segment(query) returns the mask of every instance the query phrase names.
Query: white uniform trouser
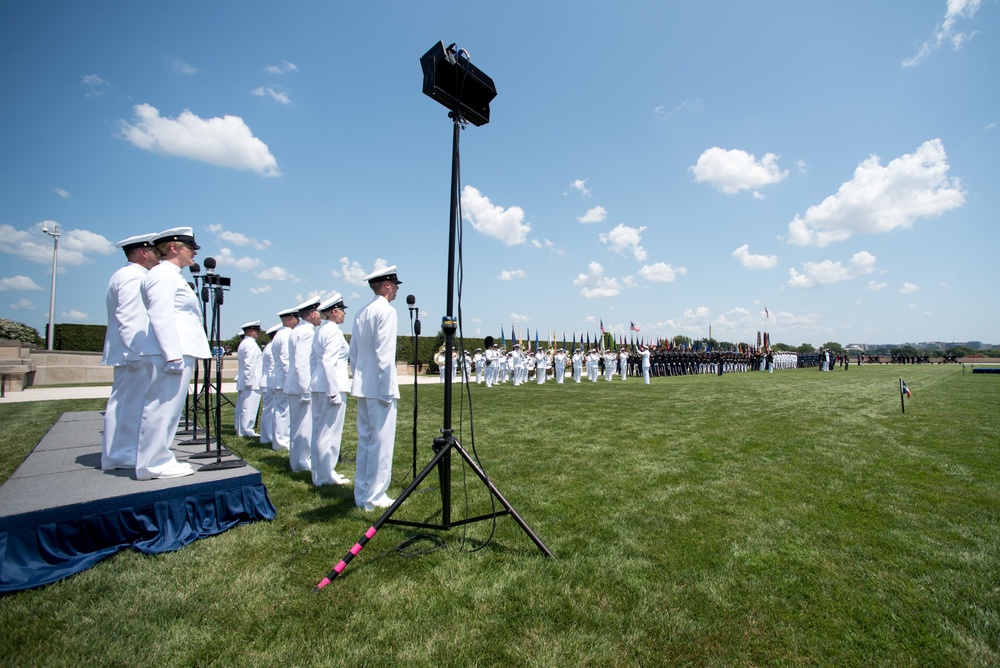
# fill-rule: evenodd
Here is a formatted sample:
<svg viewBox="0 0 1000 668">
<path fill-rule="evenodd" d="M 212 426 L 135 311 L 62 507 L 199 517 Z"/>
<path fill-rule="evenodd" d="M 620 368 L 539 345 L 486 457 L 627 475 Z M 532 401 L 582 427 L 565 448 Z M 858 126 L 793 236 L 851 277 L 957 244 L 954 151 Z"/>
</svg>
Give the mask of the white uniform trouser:
<svg viewBox="0 0 1000 668">
<path fill-rule="evenodd" d="M 183 373 L 173 374 L 165 372 L 166 361 L 162 355 L 144 356 L 144 364 L 150 376 L 150 383 L 145 391 L 136 458 L 136 475 L 140 478 L 158 475 L 176 464 L 176 458 L 170 449 L 178 426 L 196 359 L 189 356 L 183 356 Z"/>
<path fill-rule="evenodd" d="M 149 384 L 150 376 L 145 364 L 140 364 L 132 370 L 125 366 L 114 366 L 113 384 L 104 415 L 101 467 L 107 469 L 117 465 L 129 465 L 134 466 L 138 444 L 140 422 L 142 415 L 145 393 Z"/>
<path fill-rule="evenodd" d="M 476 374 L 476 380 L 477 384 L 484 382 L 485 373 L 482 361 L 481 363 L 477 363 L 475 372 Z"/>
<path fill-rule="evenodd" d="M 650 384 L 650 368 L 645 366 L 642 368 L 642 372 L 644 384 Z"/>
<path fill-rule="evenodd" d="M 485 375 L 485 387 L 491 387 L 495 380 L 497 367 L 497 365 L 494 361 L 494 363 L 488 363 L 486 368 Z"/>
<path fill-rule="evenodd" d="M 313 392 L 312 397 L 312 435 L 310 452 L 312 481 L 315 486 L 335 484 L 333 474 L 339 459 L 344 420 L 347 409 L 347 393 L 340 393 L 341 401 L 339 405 L 332 405 L 326 392 Z"/>
<path fill-rule="evenodd" d="M 588 364 L 587 368 L 588 374 L 588 379 L 592 382 L 596 382 L 599 376 L 599 366 L 596 364 Z"/>
<path fill-rule="evenodd" d="M 565 377 L 565 366 L 556 364 L 554 373 L 555 381 L 559 384 L 563 384 Z"/>
<path fill-rule="evenodd" d="M 272 449 L 289 451 L 290 447 L 290 419 L 288 395 L 280 390 L 275 390 L 273 397 L 274 406 L 273 413 L 273 438 Z"/>
<path fill-rule="evenodd" d="M 393 400 L 389 406 L 385 406 L 376 399 L 370 399 L 359 397 L 357 422 L 358 436 L 358 444 L 356 460 L 356 473 L 354 486 L 355 502 L 358 506 L 378 500 L 386 494 L 391 478 L 396 424 L 397 400 Z"/>
<path fill-rule="evenodd" d="M 235 431 L 238 436 L 251 436 L 254 432 L 254 428 L 260 403 L 261 395 L 259 390 L 245 389 L 238 392 L 234 413 Z"/>
<path fill-rule="evenodd" d="M 613 379 L 613 375 L 615 371 L 615 365 L 613 362 L 609 363 L 610 362 L 605 362 L 605 380 L 610 381 Z"/>
<path fill-rule="evenodd" d="M 573 364 L 572 369 L 572 377 L 575 383 L 581 383 L 582 373 L 582 364 Z"/>
<path fill-rule="evenodd" d="M 263 392 L 263 406 L 260 423 L 260 442 L 263 444 L 271 444 L 274 440 L 274 391 L 265 389 Z"/>
<path fill-rule="evenodd" d="M 536 366 L 536 384 L 544 384 L 547 378 L 547 368 L 538 366 Z"/>
<path fill-rule="evenodd" d="M 292 472 L 311 470 L 310 459 L 311 440 L 312 434 L 311 394 L 287 394 L 288 402 L 290 437 L 289 460 Z"/>
</svg>

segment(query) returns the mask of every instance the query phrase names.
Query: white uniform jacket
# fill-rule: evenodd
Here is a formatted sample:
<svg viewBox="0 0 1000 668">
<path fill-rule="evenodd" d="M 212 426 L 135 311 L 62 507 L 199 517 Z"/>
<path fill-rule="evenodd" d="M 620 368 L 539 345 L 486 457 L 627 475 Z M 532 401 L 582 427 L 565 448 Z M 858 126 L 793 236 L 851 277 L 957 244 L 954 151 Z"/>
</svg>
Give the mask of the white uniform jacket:
<svg viewBox="0 0 1000 668">
<path fill-rule="evenodd" d="M 315 326 L 311 323 L 303 319 L 291 330 L 288 340 L 288 368 L 283 389 L 286 394 L 309 394 L 311 381 L 310 362 L 312 347 L 312 342 Z"/>
<path fill-rule="evenodd" d="M 271 386 L 271 379 L 274 365 L 273 352 L 273 342 L 269 341 L 262 351 L 261 358 L 261 370 L 259 382 L 259 387 L 262 392 L 266 392 Z"/>
<path fill-rule="evenodd" d="M 262 353 L 256 341 L 251 337 L 244 337 L 239 346 L 237 354 L 238 370 L 236 381 L 238 391 L 249 390 L 259 390 L 262 365 Z"/>
<path fill-rule="evenodd" d="M 273 362 L 271 372 L 268 379 L 268 387 L 272 390 L 279 391 L 284 389 L 289 366 L 288 342 L 292 329 L 283 326 L 273 336 L 271 342 L 271 349 Z"/>
<path fill-rule="evenodd" d="M 130 262 L 113 274 L 108 285 L 106 301 L 108 321 L 101 364 L 107 366 L 123 366 L 127 360 L 141 360 L 141 353 L 148 327 L 148 316 L 141 294 L 141 284 L 149 270 L 135 263 Z"/>
<path fill-rule="evenodd" d="M 162 262 L 147 273 L 142 283 L 141 294 L 149 316 L 148 329 L 141 352 L 144 356 L 161 355 L 168 361 L 181 359 L 185 355 L 206 360 L 212 356 L 203 326 L 201 306 L 198 297 L 181 275 L 181 268 L 171 262 Z"/>
<path fill-rule="evenodd" d="M 349 352 L 345 337 L 337 324 L 328 320 L 317 327 L 314 333 L 310 363 L 312 383 L 311 391 L 331 396 L 341 393 L 347 393 L 351 390 L 348 370 Z"/>
<path fill-rule="evenodd" d="M 383 296 L 378 296 L 358 312 L 352 327 L 352 336 L 349 347 L 349 359 L 353 375 L 351 390 L 352 396 L 373 399 L 389 396 L 398 399 L 399 395 L 395 362 L 395 355 L 397 331 L 397 315 L 395 310 Z"/>
</svg>

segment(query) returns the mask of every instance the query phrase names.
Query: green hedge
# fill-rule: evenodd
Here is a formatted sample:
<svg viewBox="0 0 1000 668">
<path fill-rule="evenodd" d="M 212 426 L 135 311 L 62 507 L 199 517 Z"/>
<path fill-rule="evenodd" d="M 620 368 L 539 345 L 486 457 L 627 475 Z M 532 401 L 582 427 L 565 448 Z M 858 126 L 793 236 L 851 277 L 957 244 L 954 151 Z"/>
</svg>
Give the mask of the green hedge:
<svg viewBox="0 0 1000 668">
<path fill-rule="evenodd" d="M 57 323 L 54 328 L 53 345 L 53 350 L 95 352 L 103 352 L 103 348 L 106 330 L 106 325 L 75 324 L 65 323 L 61 324 Z"/>
</svg>

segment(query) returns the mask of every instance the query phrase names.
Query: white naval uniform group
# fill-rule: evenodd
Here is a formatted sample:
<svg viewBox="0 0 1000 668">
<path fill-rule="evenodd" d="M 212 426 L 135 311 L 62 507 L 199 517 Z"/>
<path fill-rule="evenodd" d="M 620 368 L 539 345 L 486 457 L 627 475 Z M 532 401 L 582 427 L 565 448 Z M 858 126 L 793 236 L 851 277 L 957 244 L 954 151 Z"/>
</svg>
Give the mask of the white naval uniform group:
<svg viewBox="0 0 1000 668">
<path fill-rule="evenodd" d="M 237 364 L 238 368 L 236 382 L 238 392 L 234 415 L 235 429 L 237 436 L 254 437 L 258 435 L 254 430 L 256 419 L 261 397 L 260 384 L 262 365 L 262 351 L 253 336 L 245 336 L 238 347 L 237 358 Z"/>
<path fill-rule="evenodd" d="M 149 373 L 142 361 L 141 353 L 148 326 L 147 312 L 141 296 L 141 284 L 149 270 L 136 263 L 130 262 L 113 274 L 108 285 L 106 301 L 108 322 L 101 364 L 114 367 L 113 382 L 104 417 L 101 464 L 102 469 L 131 468 L 135 466 L 145 391 L 149 383 Z"/>
<path fill-rule="evenodd" d="M 202 322 L 201 304 L 197 296 L 181 275 L 181 267 L 166 261 L 149 270 L 142 281 L 141 295 L 148 314 L 148 328 L 141 352 L 150 380 L 144 396 L 136 459 L 136 475 L 140 480 L 153 477 L 176 466 L 176 459 L 170 449 L 182 412 L 192 372 L 197 359 L 209 359 L 211 354 Z"/>
<path fill-rule="evenodd" d="M 349 359 L 353 374 L 351 394 L 358 399 L 358 442 L 354 491 L 356 505 L 364 507 L 387 501 L 386 493 L 390 483 L 395 436 L 397 403 L 399 396 L 395 363 L 395 353 L 397 330 L 397 313 L 385 297 L 380 295 L 359 311 L 353 322 L 351 340 L 349 346 Z"/>
</svg>

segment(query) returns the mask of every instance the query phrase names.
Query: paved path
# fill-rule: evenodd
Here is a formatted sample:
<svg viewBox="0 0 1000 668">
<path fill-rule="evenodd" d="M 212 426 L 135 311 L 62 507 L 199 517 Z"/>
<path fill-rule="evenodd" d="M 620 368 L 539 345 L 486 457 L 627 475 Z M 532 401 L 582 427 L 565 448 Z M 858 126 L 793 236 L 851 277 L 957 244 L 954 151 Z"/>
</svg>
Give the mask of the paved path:
<svg viewBox="0 0 1000 668">
<path fill-rule="evenodd" d="M 0 398 L 0 404 L 39 401 L 71 399 L 107 399 L 110 393 L 111 385 L 101 385 L 99 386 L 47 387 L 32 387 L 20 392 L 7 392 L 5 397 Z M 418 379 L 418 384 L 439 383 L 439 376 L 420 375 Z M 398 375 L 398 383 L 400 387 L 413 385 L 413 375 Z M 237 390 L 235 382 L 222 382 L 222 393 L 235 394 Z"/>
</svg>

